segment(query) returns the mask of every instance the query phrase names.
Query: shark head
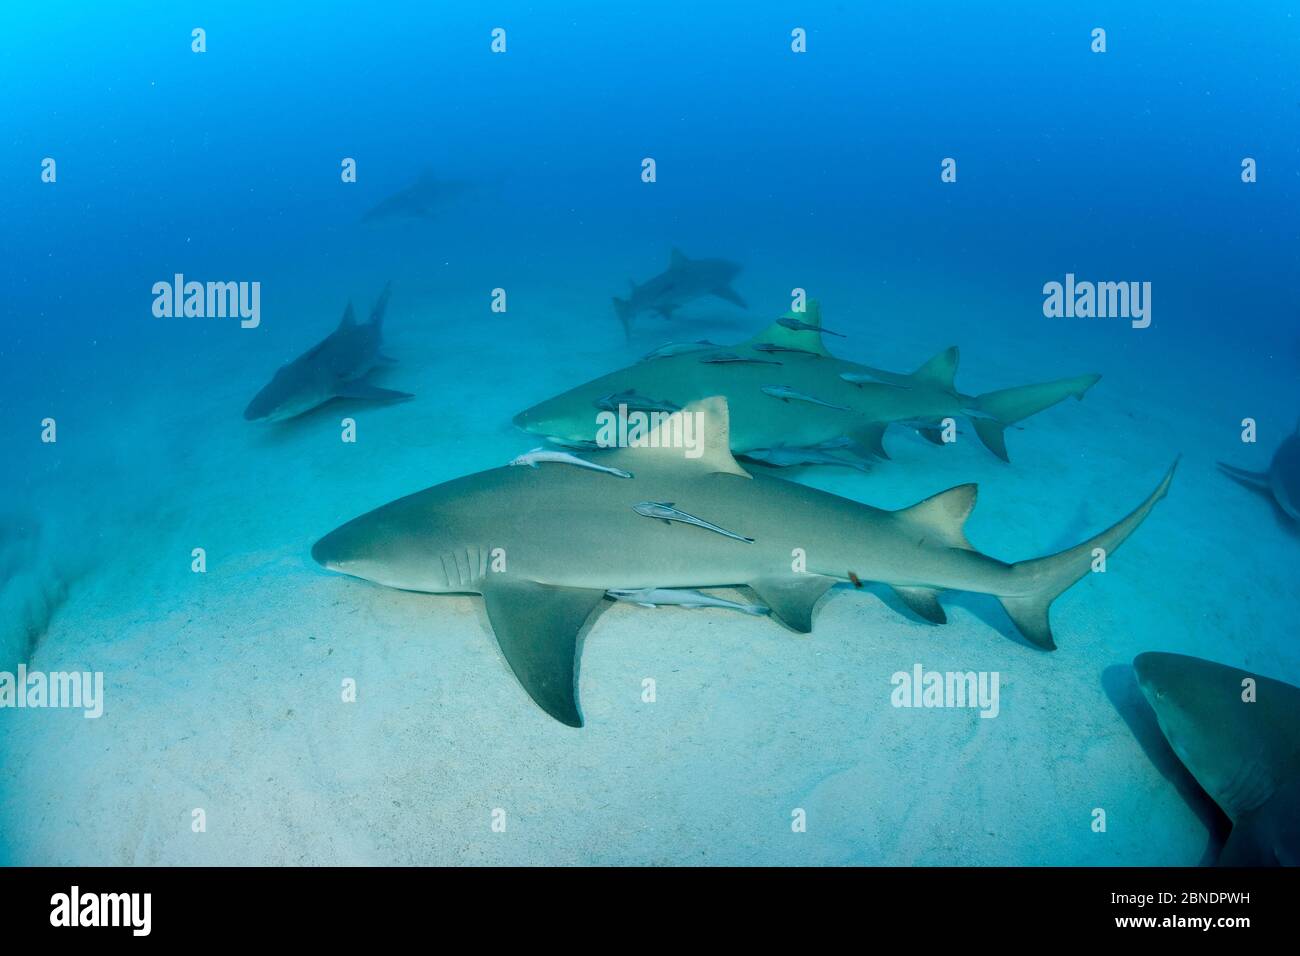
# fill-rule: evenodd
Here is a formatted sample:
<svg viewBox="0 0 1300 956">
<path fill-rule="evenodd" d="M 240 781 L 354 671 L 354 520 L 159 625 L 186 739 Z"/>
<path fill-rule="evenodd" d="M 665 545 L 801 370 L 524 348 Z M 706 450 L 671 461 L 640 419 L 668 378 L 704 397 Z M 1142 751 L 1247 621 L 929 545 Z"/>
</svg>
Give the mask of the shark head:
<svg viewBox="0 0 1300 956">
<path fill-rule="evenodd" d="M 299 359 L 278 369 L 269 383 L 254 396 L 244 411 L 244 418 L 249 421 L 283 421 L 300 415 L 319 405 L 330 397 L 323 388 L 317 387 L 310 372 Z"/>
<path fill-rule="evenodd" d="M 529 433 L 562 441 L 585 443 L 595 441 L 600 425 L 598 418 L 599 410 L 592 396 L 580 389 L 574 389 L 526 409 L 513 417 L 513 424 Z"/>
<path fill-rule="evenodd" d="M 1258 756 L 1252 743 L 1260 738 L 1259 706 L 1242 701 L 1244 673 L 1210 661 L 1179 654 L 1150 652 L 1136 656 L 1133 665 L 1138 684 L 1153 710 L 1162 731 L 1175 753 L 1204 789 L 1234 820 L 1253 796 L 1240 786 L 1247 777 L 1250 762 Z"/>
<path fill-rule="evenodd" d="M 441 556 L 455 551 L 449 545 L 451 535 L 441 534 L 437 521 L 430 521 L 428 512 L 421 504 L 423 495 L 417 494 L 393 502 L 347 522 L 315 542 L 311 549 L 311 557 L 324 568 L 388 587 L 434 593 L 452 591 Z M 460 567 L 452 557 L 453 566 Z"/>
</svg>

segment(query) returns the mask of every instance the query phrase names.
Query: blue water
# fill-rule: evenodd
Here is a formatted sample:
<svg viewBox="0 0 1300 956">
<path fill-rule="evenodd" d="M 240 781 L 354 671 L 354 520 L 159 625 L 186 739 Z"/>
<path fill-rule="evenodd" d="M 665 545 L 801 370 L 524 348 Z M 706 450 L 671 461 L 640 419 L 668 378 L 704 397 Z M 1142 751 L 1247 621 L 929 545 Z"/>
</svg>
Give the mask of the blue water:
<svg viewBox="0 0 1300 956">
<path fill-rule="evenodd" d="M 1280 1 L 1226 14 L 1219 5 L 1013 4 L 975 13 L 964 4 L 565 3 L 563 15 L 532 4 L 396 4 L 373 10 L 300 4 L 74 4 L 0 10 L 0 275 L 3 279 L 0 666 L 102 671 L 106 715 L 0 709 L 0 863 L 1195 863 L 1214 856 L 1219 820 L 1159 738 L 1125 671 L 1136 652 L 1175 649 L 1298 683 L 1294 525 L 1214 470 L 1217 459 L 1259 469 L 1295 424 L 1300 363 L 1300 14 Z M 954 342 L 963 349 L 958 384 L 969 393 L 1088 372 L 1104 376 L 1083 402 L 1054 407 L 1009 433 L 1010 466 L 972 442 L 941 451 L 900 430 L 871 474 L 808 467 L 784 476 L 883 507 L 900 507 L 961 481 L 982 485 L 968 534 L 980 549 L 1012 561 L 1075 544 L 1131 508 L 1182 453 L 1175 487 L 1102 580 L 1084 580 L 1054 605 L 1055 654 L 1024 646 L 992 600 L 951 594 L 944 629 L 908 617 L 881 591 L 837 592 L 820 606 L 812 636 L 728 612 L 614 607 L 593 628 L 582 659 L 583 731 L 553 724 L 523 695 L 496 649 L 478 598 L 396 593 L 329 575 L 309 561 L 309 543 L 345 519 L 425 486 L 500 464 L 537 443 L 510 426 L 513 413 L 675 340 L 742 341 L 786 310 L 796 286 L 821 299 L 836 355 L 903 372 Z M 276 427 L 243 421 L 242 409 L 275 369 L 332 330 L 350 299 L 362 315 L 390 279 L 386 386 L 417 395 L 399 406 L 341 403 Z M 739 261 L 746 309 L 701 298 L 667 320 L 643 316 L 626 342 L 609 300 L 665 268 L 670 248 Z M 914 665 L 1002 673 L 1001 716 L 891 709 L 890 675 Z M 261 282 L 261 321 L 154 317 L 152 286 L 179 273 L 196 280 Z M 1078 279 L 1152 283 L 1152 323 L 1043 316 L 1043 283 Z M 426 218 L 359 221 L 426 171 L 462 188 Z M 358 419 L 359 442 L 338 441 L 344 415 Z M 648 674 L 661 688 L 652 708 L 639 697 Z M 356 679 L 358 703 L 340 704 L 338 686 Z M 192 548 L 206 548 L 208 572 L 191 573 Z M 1258 421 L 1258 443 L 1241 443 L 1243 418 Z M 793 28 L 807 29 L 807 53 L 791 52 Z M 494 288 L 508 290 L 508 312 L 489 309 Z M 192 28 L 206 29 L 207 52 L 191 52 Z M 1106 29 L 1106 53 L 1090 52 L 1094 27 Z M 57 421 L 57 443 L 40 441 L 44 418 Z M 807 833 L 791 832 L 793 809 L 807 811 Z M 657 182 L 641 181 L 643 158 L 656 159 Z M 506 53 L 491 52 L 494 27 L 506 29 Z M 943 159 L 957 160 L 957 182 L 941 181 Z M 356 159 L 357 182 L 341 181 L 343 159 Z"/>
</svg>

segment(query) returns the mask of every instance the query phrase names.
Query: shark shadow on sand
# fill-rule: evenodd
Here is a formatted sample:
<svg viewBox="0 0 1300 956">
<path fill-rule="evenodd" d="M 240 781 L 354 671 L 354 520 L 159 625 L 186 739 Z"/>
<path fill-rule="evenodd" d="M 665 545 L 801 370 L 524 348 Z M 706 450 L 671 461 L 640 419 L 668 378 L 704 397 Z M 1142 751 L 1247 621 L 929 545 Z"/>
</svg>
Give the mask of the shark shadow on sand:
<svg viewBox="0 0 1300 956">
<path fill-rule="evenodd" d="M 614 297 L 613 302 L 615 311 L 623 326 L 625 334 L 630 339 L 633 319 L 642 313 L 653 312 L 668 320 L 678 308 L 710 294 L 744 309 L 748 306 L 730 284 L 743 268 L 738 264 L 717 258 L 689 259 L 678 248 L 672 248 L 668 269 L 639 285 L 634 281 L 629 280 L 630 291 L 626 298 Z"/>
</svg>

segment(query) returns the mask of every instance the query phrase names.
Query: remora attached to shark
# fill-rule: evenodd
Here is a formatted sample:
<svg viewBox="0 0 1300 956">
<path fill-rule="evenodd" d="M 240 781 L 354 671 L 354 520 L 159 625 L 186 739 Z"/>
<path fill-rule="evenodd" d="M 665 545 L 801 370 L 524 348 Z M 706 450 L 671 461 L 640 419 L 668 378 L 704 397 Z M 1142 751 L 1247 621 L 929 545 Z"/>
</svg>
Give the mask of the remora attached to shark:
<svg viewBox="0 0 1300 956">
<path fill-rule="evenodd" d="M 1218 466 L 1227 475 L 1247 487 L 1269 496 L 1281 511 L 1294 521 L 1300 521 L 1300 422 L 1295 431 L 1285 439 L 1274 453 L 1267 471 L 1253 472 L 1220 462 Z"/>
<path fill-rule="evenodd" d="M 1138 683 L 1155 713 L 1164 736 L 1189 772 L 1232 821 L 1233 829 L 1217 861 L 1221 866 L 1300 865 L 1300 687 L 1194 657 L 1178 654 L 1152 652 L 1141 654 L 1132 662 Z M 1253 699 L 1246 700 L 1246 680 L 1254 682 Z"/>
<path fill-rule="evenodd" d="M 727 260 L 713 258 L 689 259 L 678 248 L 672 248 L 668 269 L 639 285 L 633 281 L 628 281 L 631 288 L 627 298 L 615 297 L 612 302 L 626 333 L 630 335 L 632 319 L 644 312 L 655 312 L 667 319 L 673 311 L 690 302 L 708 295 L 716 296 L 745 309 L 747 304 L 730 285 L 743 267 Z"/>
<path fill-rule="evenodd" d="M 601 377 L 523 411 L 513 420 L 527 431 L 563 442 L 597 443 L 602 427 L 597 415 L 603 397 L 621 394 L 654 395 L 679 406 L 718 393 L 728 398 L 732 417 L 732 448 L 738 454 L 781 448 L 812 448 L 847 438 L 851 449 L 863 456 L 887 457 L 882 438 L 890 424 L 906 424 L 930 440 L 941 444 L 943 419 L 969 418 L 982 442 L 1001 460 L 1008 460 L 1004 429 L 1071 396 L 1080 399 L 1101 376 L 1092 374 L 995 391 L 976 396 L 961 394 L 954 383 L 959 351 L 954 347 L 939 353 L 911 374 L 888 372 L 836 358 L 825 349 L 819 331 L 821 317 L 819 304 L 813 300 L 798 318 L 808 328 L 792 329 L 778 321 L 750 341 L 727 348 L 736 356 L 765 361 L 716 363 L 705 361 L 709 353 L 686 352 L 646 360 Z M 783 400 L 780 395 L 798 393 L 802 400 Z"/>
<path fill-rule="evenodd" d="M 526 690 L 545 711 L 567 725 L 581 726 L 575 679 L 578 632 L 609 590 L 748 586 L 771 612 L 796 631 L 810 632 L 814 605 L 837 581 L 866 580 L 889 584 L 910 608 L 933 623 L 945 621 L 938 591 L 951 588 L 996 595 L 1024 637 L 1046 650 L 1055 647 L 1047 613 L 1052 601 L 1091 570 L 1095 547 L 1111 553 L 1139 526 L 1170 485 L 1173 468 L 1139 507 L 1105 532 L 1053 556 L 1009 564 L 983 554 L 969 544 L 962 528 L 975 503 L 975 485 L 960 485 L 900 511 L 884 511 L 789 481 L 746 473 L 729 452 L 727 400 L 713 396 L 664 418 L 650 446 L 601 453 L 600 462 L 635 477 L 626 478 L 556 462 L 530 468 L 506 466 L 454 480 L 389 503 L 334 530 L 314 544 L 311 555 L 322 566 L 390 587 L 423 593 L 481 593 L 502 653 Z M 695 415 L 698 457 L 688 457 L 674 443 L 687 415 Z M 646 502 L 673 502 L 673 509 L 700 522 L 660 520 Z M 807 554 L 807 571 L 792 571 L 791 556 L 796 548 Z"/>
<path fill-rule="evenodd" d="M 413 398 L 411 394 L 377 387 L 363 380 L 376 366 L 389 360 L 381 354 L 383 319 L 391 291 L 387 284 L 365 324 L 358 324 L 350 301 L 338 327 L 312 349 L 278 369 L 271 381 L 257 393 L 244 412 L 245 419 L 277 421 L 295 417 L 335 398 L 352 398 L 391 401 Z"/>
</svg>

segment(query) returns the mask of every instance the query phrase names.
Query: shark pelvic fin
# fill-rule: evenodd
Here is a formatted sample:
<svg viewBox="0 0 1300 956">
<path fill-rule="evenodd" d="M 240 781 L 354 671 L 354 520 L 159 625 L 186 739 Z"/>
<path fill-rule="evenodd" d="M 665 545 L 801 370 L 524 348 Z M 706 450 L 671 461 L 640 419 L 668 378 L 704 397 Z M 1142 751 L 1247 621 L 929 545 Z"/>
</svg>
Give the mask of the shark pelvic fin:
<svg viewBox="0 0 1300 956">
<path fill-rule="evenodd" d="M 953 345 L 934 356 L 922 365 L 910 376 L 914 381 L 955 393 L 955 377 L 959 360 L 959 348 Z"/>
<path fill-rule="evenodd" d="M 1071 586 L 1089 573 L 1099 550 L 1102 557 L 1108 558 L 1146 518 L 1157 503 L 1166 495 L 1178 463 L 1176 459 L 1161 482 L 1142 504 L 1110 528 L 1074 547 L 1050 556 L 1011 564 L 1013 574 L 1011 580 L 1019 583 L 1014 594 L 998 596 L 1006 612 L 1022 635 L 1028 640 L 1043 649 L 1051 650 L 1056 648 L 1049 621 L 1049 609 L 1052 602 Z"/>
<path fill-rule="evenodd" d="M 921 587 L 905 587 L 893 586 L 893 590 L 898 596 L 914 613 L 933 624 L 943 624 L 947 622 L 946 615 L 938 599 L 938 591 L 934 589 Z"/>
<path fill-rule="evenodd" d="M 792 573 L 784 575 L 765 577 L 749 582 L 749 586 L 758 596 L 761 602 L 771 609 L 771 613 L 797 632 L 808 633 L 812 631 L 812 615 L 814 607 L 820 599 L 835 583 L 835 578 L 811 573 Z"/>
<path fill-rule="evenodd" d="M 973 510 L 977 499 L 978 486 L 972 483 L 960 485 L 934 495 L 914 505 L 896 512 L 896 516 L 950 547 L 965 550 L 974 550 L 964 534 L 964 524 Z"/>
<path fill-rule="evenodd" d="M 581 727 L 583 723 L 577 700 L 577 662 L 579 633 L 592 611 L 604 598 L 605 590 L 553 587 L 526 580 L 511 580 L 500 577 L 485 584 L 483 594 L 489 620 L 503 654 L 521 684 L 537 704 L 554 718 L 571 727 Z"/>
<path fill-rule="evenodd" d="M 883 444 L 883 438 L 888 426 L 884 423 L 869 422 L 852 429 L 848 436 L 850 442 L 849 447 L 862 458 L 873 457 L 889 461 L 889 456 Z"/>
<path fill-rule="evenodd" d="M 1223 473 L 1237 482 L 1255 490 L 1263 491 L 1271 496 L 1272 492 L 1270 481 L 1270 476 L 1268 472 L 1254 472 L 1232 466 L 1222 462 L 1217 462 L 1218 466 Z"/>
<path fill-rule="evenodd" d="M 671 463 L 673 467 L 702 468 L 711 473 L 725 473 L 748 479 L 753 478 L 735 459 L 730 449 L 729 426 L 729 409 L 725 396 L 714 396 L 692 402 L 680 410 L 670 414 L 651 430 L 643 442 L 624 451 L 634 462 L 648 459 Z M 696 443 L 693 449 L 685 445 L 686 438 L 693 438 Z"/>
<path fill-rule="evenodd" d="M 765 330 L 746 343 L 751 346 L 765 344 L 773 345 L 811 352 L 824 356 L 830 356 L 823 343 L 820 331 L 791 329 L 775 322 Z M 820 328 L 822 321 L 819 300 L 808 300 L 804 313 L 788 312 L 782 318 L 791 318 Z"/>
</svg>

